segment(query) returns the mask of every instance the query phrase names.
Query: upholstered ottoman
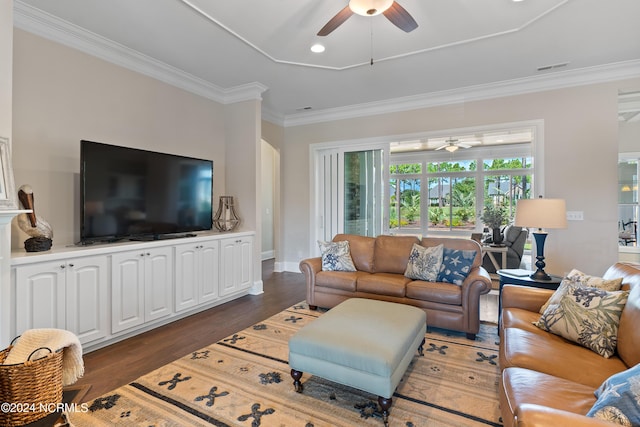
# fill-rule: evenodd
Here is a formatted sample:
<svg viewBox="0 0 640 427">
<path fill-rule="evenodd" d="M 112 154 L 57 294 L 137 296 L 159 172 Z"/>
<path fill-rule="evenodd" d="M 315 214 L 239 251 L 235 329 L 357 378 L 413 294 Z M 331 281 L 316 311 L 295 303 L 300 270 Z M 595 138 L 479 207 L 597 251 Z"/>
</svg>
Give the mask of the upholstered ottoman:
<svg viewBox="0 0 640 427">
<path fill-rule="evenodd" d="M 289 341 L 289 363 L 296 392 L 302 392 L 303 387 L 300 380 L 304 372 L 377 395 L 379 404 L 382 408 L 383 422 L 387 425 L 389 412 L 392 402 L 392 396 L 414 355 L 417 348 L 422 356 L 422 350 L 426 328 L 426 313 L 418 308 L 402 304 L 367 299 L 353 298 L 338 305 L 298 331 Z"/>
</svg>

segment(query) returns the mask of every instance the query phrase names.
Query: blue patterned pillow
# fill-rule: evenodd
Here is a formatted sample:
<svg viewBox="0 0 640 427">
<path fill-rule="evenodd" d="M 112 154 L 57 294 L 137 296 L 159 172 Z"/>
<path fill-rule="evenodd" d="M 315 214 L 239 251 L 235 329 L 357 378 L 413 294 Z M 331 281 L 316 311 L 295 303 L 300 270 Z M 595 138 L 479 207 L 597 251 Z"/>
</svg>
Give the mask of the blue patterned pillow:
<svg viewBox="0 0 640 427">
<path fill-rule="evenodd" d="M 349 242 L 345 240 L 346 241 L 332 242 L 317 241 L 322 254 L 322 271 L 356 271 L 356 269 L 351 258 Z"/>
<path fill-rule="evenodd" d="M 444 247 L 443 262 L 438 275 L 437 281 L 461 285 L 468 275 L 476 255 L 477 251 L 473 250 L 461 250 L 451 249 Z"/>
<path fill-rule="evenodd" d="M 597 400 L 586 416 L 605 420 L 614 423 L 626 426 L 635 426 L 640 425 L 640 364 L 639 364 L 627 370 L 611 376 L 594 392 Z"/>
<path fill-rule="evenodd" d="M 441 244 L 434 247 L 424 247 L 414 243 L 412 248 L 404 275 L 409 278 L 416 280 L 430 281 L 434 282 L 437 279 L 443 258 L 443 245 Z"/>
</svg>

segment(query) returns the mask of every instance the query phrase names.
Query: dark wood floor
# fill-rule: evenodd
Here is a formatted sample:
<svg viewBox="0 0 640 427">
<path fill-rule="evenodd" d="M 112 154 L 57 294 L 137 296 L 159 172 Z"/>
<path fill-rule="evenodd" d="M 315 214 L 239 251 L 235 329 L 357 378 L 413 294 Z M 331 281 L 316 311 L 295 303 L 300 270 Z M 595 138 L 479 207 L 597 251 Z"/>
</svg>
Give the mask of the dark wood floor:
<svg viewBox="0 0 640 427">
<path fill-rule="evenodd" d="M 280 273 L 273 272 L 273 261 L 263 261 L 263 271 L 264 293 L 258 296 L 248 295 L 189 317 L 84 355 L 85 375 L 75 385 L 91 385 L 90 389 L 82 400 L 87 403 L 99 396 L 128 383 L 155 369 L 261 321 L 306 298 L 306 289 L 303 275 L 299 273 L 284 272 Z"/>
</svg>

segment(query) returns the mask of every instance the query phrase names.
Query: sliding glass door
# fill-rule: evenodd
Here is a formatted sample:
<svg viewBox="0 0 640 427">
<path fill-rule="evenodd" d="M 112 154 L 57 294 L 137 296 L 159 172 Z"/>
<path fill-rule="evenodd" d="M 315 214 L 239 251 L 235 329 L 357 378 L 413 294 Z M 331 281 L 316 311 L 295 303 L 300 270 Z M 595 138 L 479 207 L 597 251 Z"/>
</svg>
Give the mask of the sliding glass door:
<svg viewBox="0 0 640 427">
<path fill-rule="evenodd" d="M 336 234 L 345 233 L 367 236 L 375 236 L 382 234 L 385 215 L 386 179 L 383 166 L 385 149 L 379 148 L 356 151 L 348 151 L 343 148 L 320 150 L 315 152 L 315 194 L 312 212 L 317 212 L 312 217 L 312 226 L 315 230 L 315 238 L 311 243 L 314 248 L 317 240 L 330 241 Z"/>
</svg>

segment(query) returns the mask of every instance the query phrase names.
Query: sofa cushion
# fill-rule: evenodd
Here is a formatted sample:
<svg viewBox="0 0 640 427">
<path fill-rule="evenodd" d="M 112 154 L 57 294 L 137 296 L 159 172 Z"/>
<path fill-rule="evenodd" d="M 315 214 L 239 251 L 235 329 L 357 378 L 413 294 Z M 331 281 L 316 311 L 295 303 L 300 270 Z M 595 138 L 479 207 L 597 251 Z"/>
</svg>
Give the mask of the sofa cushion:
<svg viewBox="0 0 640 427">
<path fill-rule="evenodd" d="M 359 276 L 366 275 L 370 273 L 358 272 L 345 272 L 321 271 L 316 274 L 316 286 L 354 292 L 356 291 L 356 284 Z"/>
<path fill-rule="evenodd" d="M 322 271 L 345 271 L 352 272 L 357 270 L 352 260 L 350 253 L 349 241 L 331 242 L 317 241 L 322 254 Z"/>
<path fill-rule="evenodd" d="M 508 367 L 518 367 L 530 369 L 569 380 L 592 387 L 592 391 L 599 387 L 605 379 L 614 374 L 627 369 L 626 365 L 616 356 L 606 359 L 592 351 L 551 333 L 536 333 L 516 328 L 505 328 L 502 332 L 500 350 L 500 366 L 504 369 Z"/>
<path fill-rule="evenodd" d="M 554 376 L 528 369 L 514 367 L 503 370 L 501 390 L 504 393 L 504 401 L 512 414 L 519 405 L 523 403 L 537 404 L 557 409 L 585 415 L 596 401 L 592 387 Z M 503 403 L 503 399 L 501 399 L 501 406 Z"/>
<path fill-rule="evenodd" d="M 396 297 L 404 297 L 406 285 L 410 280 L 403 275 L 387 273 L 376 273 L 359 277 L 356 286 L 357 291 L 380 295 L 384 295 Z"/>
<path fill-rule="evenodd" d="M 337 234 L 333 240 L 334 242 L 347 240 L 349 243 L 351 255 L 352 259 L 357 270 L 372 273 L 374 272 L 374 248 L 376 239 L 372 237 L 347 234 Z"/>
<path fill-rule="evenodd" d="M 453 283 L 457 285 L 461 285 L 468 275 L 471 269 L 477 254 L 477 251 L 473 250 L 467 250 L 451 249 L 445 247 L 444 252 L 442 265 L 437 280 L 440 282 Z"/>
<path fill-rule="evenodd" d="M 419 243 L 418 238 L 411 236 L 388 236 L 382 235 L 375 238 L 374 261 L 376 273 L 394 273 L 403 275 L 406 269 L 410 253 L 414 243 Z"/>
<path fill-rule="evenodd" d="M 443 251 L 444 247 L 442 244 L 434 247 L 424 247 L 414 243 L 411 251 L 406 269 L 404 273 L 405 277 L 416 280 L 434 281 L 437 279 L 443 259 Z"/>
<path fill-rule="evenodd" d="M 462 302 L 462 288 L 459 286 L 454 284 L 439 282 L 415 281 L 411 281 L 406 286 L 406 297 L 426 301 L 444 304 L 461 306 Z"/>
<path fill-rule="evenodd" d="M 512 367 L 503 370 L 500 387 L 500 404 L 505 425 L 514 425 L 513 416 L 519 406 L 524 403 L 540 405 L 583 415 L 587 413 L 596 400 L 591 386 L 584 385 L 568 380 L 532 370 L 522 368 Z M 505 420 L 509 415 L 504 415 L 507 411 L 511 416 L 511 420 Z"/>
<path fill-rule="evenodd" d="M 540 313 L 544 313 L 546 309 L 552 302 L 557 303 L 562 297 L 566 291 L 567 286 L 572 285 L 602 289 L 608 291 L 616 291 L 620 290 L 622 282 L 622 277 L 608 280 L 603 278 L 588 275 L 574 268 L 562 281 L 560 285 L 554 294 L 540 309 Z"/>
<path fill-rule="evenodd" d="M 618 424 L 628 426 L 634 425 L 635 426 L 640 425 L 640 364 L 627 370 L 614 375 L 609 378 L 596 390 L 595 394 L 597 401 L 587 414 L 587 416 L 598 418 Z"/>
<path fill-rule="evenodd" d="M 590 349 L 604 357 L 609 358 L 615 353 L 617 342 L 619 320 L 628 298 L 628 291 L 609 292 L 595 288 L 587 288 L 572 284 L 568 286 L 566 291 L 558 303 L 551 303 L 535 325 L 542 329 L 559 335 Z"/>
</svg>

